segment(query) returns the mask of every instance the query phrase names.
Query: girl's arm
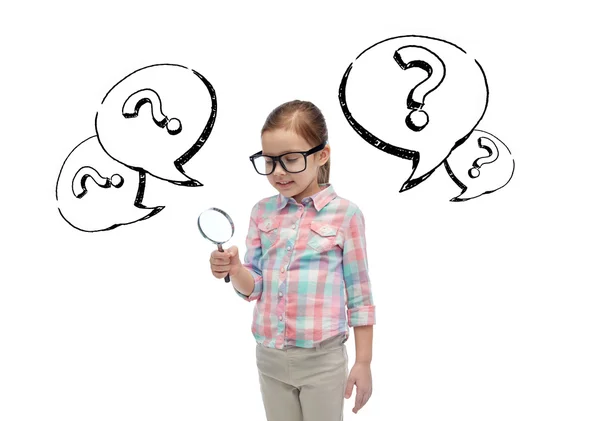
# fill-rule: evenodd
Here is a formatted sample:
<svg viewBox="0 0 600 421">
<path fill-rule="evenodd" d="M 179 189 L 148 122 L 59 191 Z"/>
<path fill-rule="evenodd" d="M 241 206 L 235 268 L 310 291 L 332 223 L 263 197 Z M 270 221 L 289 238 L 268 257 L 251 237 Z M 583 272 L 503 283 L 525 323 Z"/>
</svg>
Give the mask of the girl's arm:
<svg viewBox="0 0 600 421">
<path fill-rule="evenodd" d="M 244 261 L 235 275 L 230 275 L 231 282 L 237 295 L 248 301 L 258 300 L 262 293 L 262 272 L 259 262 L 262 255 L 262 249 L 260 237 L 256 221 L 256 217 L 258 209 L 258 203 L 252 208 L 248 232 L 245 243 L 246 247 L 246 252 L 244 257 Z"/>
<path fill-rule="evenodd" d="M 373 301 L 368 270 L 364 217 L 359 209 L 356 209 L 350 220 L 349 224 L 344 233 L 344 238 L 342 258 L 343 276 L 348 300 L 347 305 L 348 327 L 370 326 L 375 324 L 375 307 Z"/>
<path fill-rule="evenodd" d="M 356 363 L 361 363 L 370 364 L 372 359 L 373 324 L 368 326 L 358 326 L 354 327 L 355 345 L 355 353 Z"/>
<path fill-rule="evenodd" d="M 242 266 L 241 266 L 235 276 L 230 275 L 231 282 L 236 291 L 249 301 L 252 301 L 249 299 L 255 289 L 256 282 L 254 277 L 249 270 Z"/>
<path fill-rule="evenodd" d="M 345 398 L 350 398 L 354 386 L 356 386 L 355 406 L 352 410 L 355 414 L 366 404 L 372 393 L 372 381 L 371 370 L 373 326 L 375 322 L 375 307 L 373 303 L 368 269 L 364 218 L 360 210 L 356 209 L 345 232 L 343 252 L 343 269 L 344 279 L 348 301 L 348 325 L 354 328 L 356 355 L 356 361 L 349 374 L 346 385 Z"/>
</svg>

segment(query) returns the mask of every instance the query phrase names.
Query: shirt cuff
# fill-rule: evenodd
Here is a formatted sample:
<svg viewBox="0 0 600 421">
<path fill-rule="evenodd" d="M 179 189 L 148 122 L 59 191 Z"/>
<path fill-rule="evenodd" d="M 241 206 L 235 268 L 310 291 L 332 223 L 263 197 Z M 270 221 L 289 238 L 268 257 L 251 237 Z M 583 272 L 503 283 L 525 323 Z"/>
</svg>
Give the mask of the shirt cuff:
<svg viewBox="0 0 600 421">
<path fill-rule="evenodd" d="M 375 325 L 375 308 L 374 304 L 369 306 L 362 306 L 351 308 L 347 310 L 348 323 L 349 327 L 364 326 Z"/>
</svg>

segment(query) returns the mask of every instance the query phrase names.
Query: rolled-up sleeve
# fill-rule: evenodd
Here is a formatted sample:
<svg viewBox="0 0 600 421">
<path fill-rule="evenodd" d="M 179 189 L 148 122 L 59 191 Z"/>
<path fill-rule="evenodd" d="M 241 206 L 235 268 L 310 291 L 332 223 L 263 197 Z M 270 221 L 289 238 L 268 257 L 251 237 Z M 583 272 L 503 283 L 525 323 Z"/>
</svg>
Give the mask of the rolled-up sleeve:
<svg viewBox="0 0 600 421">
<path fill-rule="evenodd" d="M 368 271 L 368 263 L 367 258 L 364 216 L 360 210 L 356 209 L 350 220 L 349 224 L 344 233 L 344 238 L 342 260 L 344 281 L 348 300 L 347 305 L 348 327 L 375 325 L 375 310 Z"/>
<path fill-rule="evenodd" d="M 262 273 L 259 262 L 262 254 L 261 240 L 256 221 L 256 217 L 258 206 L 258 204 L 253 207 L 251 214 L 248 232 L 245 243 L 246 247 L 246 251 L 242 265 L 244 267 L 251 273 L 254 279 L 254 288 L 249 296 L 243 294 L 234 288 L 235 292 L 246 301 L 251 301 L 256 300 L 261 296 L 262 290 Z"/>
</svg>

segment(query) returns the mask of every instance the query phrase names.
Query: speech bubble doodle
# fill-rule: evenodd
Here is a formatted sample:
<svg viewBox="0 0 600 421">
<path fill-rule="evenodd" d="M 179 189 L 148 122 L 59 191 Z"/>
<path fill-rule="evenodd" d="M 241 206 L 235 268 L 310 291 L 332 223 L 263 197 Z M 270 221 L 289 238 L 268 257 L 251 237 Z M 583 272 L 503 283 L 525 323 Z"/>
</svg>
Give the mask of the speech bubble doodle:
<svg viewBox="0 0 600 421">
<path fill-rule="evenodd" d="M 200 182 L 186 175 L 183 166 L 200 150 L 211 133 L 216 117 L 217 104 L 215 90 L 207 79 L 197 72 L 184 66 L 173 64 L 156 64 L 135 71 L 124 78 L 111 88 L 102 101 L 96 115 L 96 131 L 100 142 L 105 151 L 114 159 L 132 169 L 145 171 L 156 177 L 177 185 L 190 186 L 203 186 Z"/>
<path fill-rule="evenodd" d="M 462 189 L 462 193 L 450 200 L 454 202 L 469 200 L 498 190 L 509 183 L 514 173 L 515 163 L 508 147 L 499 139 L 490 133 L 475 129 L 468 138 L 445 159 L 444 164 L 450 178 Z"/>
<path fill-rule="evenodd" d="M 116 161 L 106 154 L 99 142 L 97 136 L 92 136 L 76 146 L 66 158 L 59 173 L 56 188 L 56 197 L 60 214 L 66 222 L 76 229 L 87 232 L 103 231 L 113 229 L 121 225 L 129 224 L 150 218 L 162 210 L 164 206 L 154 207 L 147 207 L 142 204 L 144 194 L 146 174 L 142 171 L 136 171 L 129 168 Z"/>
<path fill-rule="evenodd" d="M 387 153 L 412 161 L 412 172 L 401 188 L 400 192 L 410 189 L 428 178 L 450 153 L 456 147 L 464 141 L 484 115 L 488 101 L 488 87 L 486 77 L 479 63 L 458 46 L 449 42 L 431 37 L 411 35 L 390 38 L 379 42 L 360 53 L 344 72 L 339 89 L 339 101 L 346 120 L 357 133 L 370 144 Z"/>
</svg>

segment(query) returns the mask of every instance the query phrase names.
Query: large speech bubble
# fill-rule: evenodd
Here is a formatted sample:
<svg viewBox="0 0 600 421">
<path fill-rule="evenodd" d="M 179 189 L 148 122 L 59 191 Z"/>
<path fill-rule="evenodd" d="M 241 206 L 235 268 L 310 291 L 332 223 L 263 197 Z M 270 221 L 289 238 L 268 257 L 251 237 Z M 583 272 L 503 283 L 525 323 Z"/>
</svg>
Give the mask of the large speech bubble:
<svg viewBox="0 0 600 421">
<path fill-rule="evenodd" d="M 186 175 L 182 166 L 196 154 L 209 136 L 215 121 L 217 107 L 215 91 L 209 81 L 196 71 L 183 66 L 172 64 L 157 64 L 140 69 L 127 76 L 119 82 L 106 94 L 96 115 L 96 129 L 100 142 L 107 153 L 116 160 L 133 169 L 141 169 L 156 177 L 178 185 L 191 186 L 202 186 L 200 182 Z"/>
<path fill-rule="evenodd" d="M 344 115 L 351 126 L 367 142 L 385 152 L 413 162 L 411 175 L 404 183 L 400 191 L 410 189 L 426 179 L 463 140 L 468 136 L 484 115 L 488 101 L 488 88 L 485 75 L 479 63 L 458 46 L 446 41 L 430 37 L 409 35 L 391 38 L 377 43 L 362 52 L 348 67 L 340 83 L 339 100 Z"/>
<path fill-rule="evenodd" d="M 116 161 L 106 154 L 99 143 L 95 135 L 78 144 L 67 157 L 60 170 L 56 187 L 56 195 L 60 214 L 70 225 L 79 230 L 89 232 L 95 232 L 113 229 L 121 225 L 129 224 L 149 218 L 161 211 L 163 207 L 145 207 L 142 203 L 145 187 L 145 173 L 133 170 Z"/>
<path fill-rule="evenodd" d="M 454 150 L 448 158 L 444 161 L 444 165 L 450 177 L 462 190 L 461 194 L 450 200 L 454 202 L 464 201 L 478 197 L 482 195 L 491 193 L 505 186 L 511 180 L 514 173 L 515 163 L 508 147 L 499 139 L 490 133 L 479 130 L 474 130 L 464 143 Z"/>
</svg>

